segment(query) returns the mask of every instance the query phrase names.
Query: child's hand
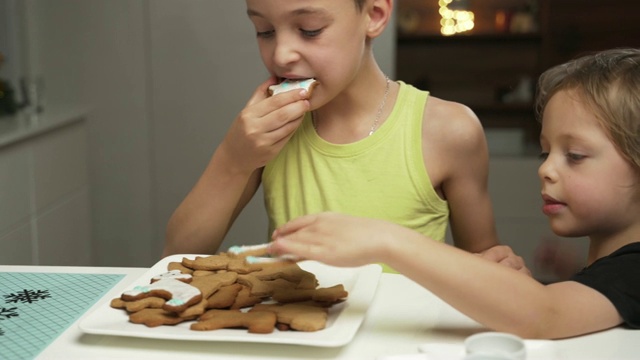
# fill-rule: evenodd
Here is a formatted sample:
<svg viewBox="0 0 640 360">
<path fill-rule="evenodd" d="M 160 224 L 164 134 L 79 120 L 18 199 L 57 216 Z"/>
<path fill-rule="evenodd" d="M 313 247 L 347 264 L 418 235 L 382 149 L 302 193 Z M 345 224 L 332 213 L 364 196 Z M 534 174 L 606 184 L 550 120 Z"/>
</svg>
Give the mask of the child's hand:
<svg viewBox="0 0 640 360">
<path fill-rule="evenodd" d="M 268 98 L 267 91 L 268 87 L 276 83 L 276 79 L 272 77 L 258 87 L 244 108 L 232 124 L 222 143 L 221 148 L 226 149 L 225 153 L 240 170 L 252 171 L 263 166 L 279 152 L 301 123 L 303 115 L 310 109 L 307 92 L 305 90 L 291 91 L 274 96 Z"/>
<path fill-rule="evenodd" d="M 495 262 L 514 269 L 526 274 L 531 275 L 530 271 L 525 265 L 523 258 L 515 254 L 512 249 L 508 246 L 504 245 L 498 245 L 490 248 L 478 254 L 482 257 L 493 262 Z"/>
<path fill-rule="evenodd" d="M 384 250 L 384 244 L 392 241 L 384 239 L 385 233 L 395 225 L 381 221 L 334 213 L 321 213 L 297 218 L 275 230 L 272 237 L 274 241 L 269 248 L 269 252 L 274 255 L 290 254 L 306 259 L 319 261 L 334 266 L 360 266 L 381 261 L 378 255 Z"/>
</svg>

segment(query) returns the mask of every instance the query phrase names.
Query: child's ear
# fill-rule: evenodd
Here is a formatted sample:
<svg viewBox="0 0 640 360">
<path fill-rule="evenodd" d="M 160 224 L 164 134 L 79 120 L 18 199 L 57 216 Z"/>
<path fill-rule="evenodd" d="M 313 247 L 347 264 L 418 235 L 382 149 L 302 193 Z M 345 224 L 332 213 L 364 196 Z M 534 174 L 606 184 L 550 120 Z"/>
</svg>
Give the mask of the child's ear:
<svg viewBox="0 0 640 360">
<path fill-rule="evenodd" d="M 375 38 L 383 32 L 387 25 L 392 15 L 393 7 L 393 0 L 372 0 L 370 4 L 367 6 L 366 10 L 368 13 L 369 18 L 369 22 L 367 32 L 367 38 Z"/>
</svg>

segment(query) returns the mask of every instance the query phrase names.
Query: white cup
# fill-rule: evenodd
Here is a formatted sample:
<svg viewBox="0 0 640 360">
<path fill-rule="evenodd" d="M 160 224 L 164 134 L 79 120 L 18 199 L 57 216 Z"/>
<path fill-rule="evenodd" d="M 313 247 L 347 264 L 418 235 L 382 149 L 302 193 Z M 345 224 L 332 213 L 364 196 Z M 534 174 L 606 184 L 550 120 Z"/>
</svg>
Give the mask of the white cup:
<svg viewBox="0 0 640 360">
<path fill-rule="evenodd" d="M 519 337 L 508 333 L 492 332 L 485 332 L 469 336 L 464 342 L 466 355 L 464 360 L 526 360 L 526 349 L 524 341 Z"/>
</svg>

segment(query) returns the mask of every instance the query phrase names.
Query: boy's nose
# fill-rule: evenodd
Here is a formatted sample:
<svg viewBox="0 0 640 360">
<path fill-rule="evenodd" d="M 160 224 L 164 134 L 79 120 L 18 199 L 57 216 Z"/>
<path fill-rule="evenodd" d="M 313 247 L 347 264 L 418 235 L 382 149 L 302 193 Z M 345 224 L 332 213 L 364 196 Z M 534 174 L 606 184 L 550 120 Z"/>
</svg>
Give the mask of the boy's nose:
<svg viewBox="0 0 640 360">
<path fill-rule="evenodd" d="M 548 181 L 553 182 L 556 180 L 557 176 L 552 161 L 548 158 L 544 160 L 544 162 L 539 166 L 538 171 L 538 175 L 541 181 L 543 182 Z"/>
<path fill-rule="evenodd" d="M 274 61 L 278 66 L 283 67 L 288 65 L 298 60 L 299 59 L 299 55 L 295 48 L 293 42 L 283 39 L 277 41 L 274 51 Z"/>
</svg>

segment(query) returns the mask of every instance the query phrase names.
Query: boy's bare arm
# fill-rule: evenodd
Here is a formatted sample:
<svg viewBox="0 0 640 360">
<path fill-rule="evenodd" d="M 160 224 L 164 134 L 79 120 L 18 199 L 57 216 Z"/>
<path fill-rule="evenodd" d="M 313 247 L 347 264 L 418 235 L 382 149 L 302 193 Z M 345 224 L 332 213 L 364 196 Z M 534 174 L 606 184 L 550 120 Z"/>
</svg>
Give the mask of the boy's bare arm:
<svg viewBox="0 0 640 360">
<path fill-rule="evenodd" d="M 301 123 L 302 117 L 309 107 L 307 92 L 292 91 L 271 97 L 267 97 L 267 88 L 275 83 L 275 78 L 271 78 L 258 87 L 246 106 L 235 119 L 225 137 L 216 150 L 200 179 L 176 210 L 168 222 L 165 246 L 163 252 L 164 256 L 176 253 L 216 253 L 233 222 L 255 193 L 260 184 L 261 172 L 265 164 L 276 155 Z"/>
<path fill-rule="evenodd" d="M 194 187 L 175 211 L 168 222 L 165 247 L 163 251 L 162 257 L 177 253 L 213 254 L 218 250 L 225 236 L 233 222 L 255 193 L 260 183 L 261 169 L 256 170 L 250 177 L 234 176 L 223 171 L 216 171 L 216 167 L 223 166 L 217 163 L 215 154 L 209 165 Z"/>
<path fill-rule="evenodd" d="M 425 111 L 425 131 L 423 137 L 425 141 L 425 165 L 434 185 L 449 203 L 451 232 L 456 246 L 472 253 L 480 253 L 488 259 L 528 273 L 522 258 L 513 253 L 509 247 L 500 245 L 497 236 L 491 201 L 488 191 L 488 169 L 489 155 L 482 125 L 472 111 L 463 105 L 431 97 Z"/>
</svg>

